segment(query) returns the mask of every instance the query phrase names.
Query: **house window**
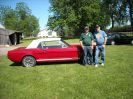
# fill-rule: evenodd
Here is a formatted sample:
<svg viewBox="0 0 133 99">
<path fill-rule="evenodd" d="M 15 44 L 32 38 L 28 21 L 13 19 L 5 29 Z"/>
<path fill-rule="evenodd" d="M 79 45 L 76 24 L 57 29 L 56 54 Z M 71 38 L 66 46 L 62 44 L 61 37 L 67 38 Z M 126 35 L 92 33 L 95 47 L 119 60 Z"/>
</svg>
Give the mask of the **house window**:
<svg viewBox="0 0 133 99">
<path fill-rule="evenodd" d="M 48 36 L 52 36 L 52 32 L 50 32 L 52 31 L 48 32 Z"/>
</svg>

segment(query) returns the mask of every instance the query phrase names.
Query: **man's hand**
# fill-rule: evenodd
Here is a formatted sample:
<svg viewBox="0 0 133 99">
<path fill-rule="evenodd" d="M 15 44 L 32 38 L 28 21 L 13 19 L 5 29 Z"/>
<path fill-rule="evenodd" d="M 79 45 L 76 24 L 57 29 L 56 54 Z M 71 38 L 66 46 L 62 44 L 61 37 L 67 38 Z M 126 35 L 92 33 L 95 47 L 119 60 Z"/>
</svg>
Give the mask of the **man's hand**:
<svg viewBox="0 0 133 99">
<path fill-rule="evenodd" d="M 105 48 L 105 44 L 101 46 L 103 46 L 103 48 Z"/>
<path fill-rule="evenodd" d="M 80 44 L 82 48 L 83 50 L 84 48 L 82 41 L 80 41 Z"/>
<path fill-rule="evenodd" d="M 93 50 L 93 45 L 91 47 Z"/>
<path fill-rule="evenodd" d="M 84 46 L 82 46 L 82 49 L 84 49 Z"/>
<path fill-rule="evenodd" d="M 104 42 L 103 46 L 102 44 L 103 47 L 104 49 L 107 41 L 107 37 L 105 37 Z"/>
</svg>

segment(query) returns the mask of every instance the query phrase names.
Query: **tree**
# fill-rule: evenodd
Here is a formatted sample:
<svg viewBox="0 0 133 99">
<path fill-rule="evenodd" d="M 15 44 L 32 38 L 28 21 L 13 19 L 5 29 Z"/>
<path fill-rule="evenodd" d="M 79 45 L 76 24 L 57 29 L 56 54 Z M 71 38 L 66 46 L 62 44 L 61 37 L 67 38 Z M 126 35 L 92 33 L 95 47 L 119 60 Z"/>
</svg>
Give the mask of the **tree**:
<svg viewBox="0 0 133 99">
<path fill-rule="evenodd" d="M 103 0 L 102 3 L 103 1 L 103 6 L 106 8 L 110 8 L 106 10 L 108 15 L 109 15 L 112 21 L 112 29 L 116 23 L 117 24 L 120 26 L 121 25 L 125 25 L 128 23 L 126 22 L 130 20 L 132 28 L 133 28 L 133 1 L 131 0 Z"/>
<path fill-rule="evenodd" d="M 54 13 L 53 14 L 53 15 L 49 17 L 48 24 L 48 26 L 51 28 L 55 28 L 53 27 L 59 26 L 64 32 L 67 28 L 67 32 L 72 33 L 70 34 L 74 33 L 74 35 L 77 35 L 77 31 L 79 33 L 83 31 L 84 26 L 89 25 L 87 26 L 93 27 L 97 24 L 101 24 L 104 29 L 106 25 L 107 26 L 109 22 L 109 18 L 105 12 L 104 12 L 102 7 L 101 6 L 101 0 L 50 0 L 51 5 L 50 12 Z M 104 21 L 107 20 L 106 22 Z"/>
<path fill-rule="evenodd" d="M 133 1 L 131 0 L 127 0 L 129 5 L 129 9 L 130 19 L 132 30 L 133 32 Z"/>
<path fill-rule="evenodd" d="M 17 20 L 16 12 L 12 9 L 10 8 L 12 7 L 1 6 L 0 11 L 0 15 L 1 15 L 0 19 L 1 23 L 2 24 L 6 27 L 4 28 L 15 29 Z"/>
<path fill-rule="evenodd" d="M 11 9 L 11 7 L 6 7 L 4 6 L 0 7 L 0 16 L 1 14 L 0 19 L 1 23 L 8 29 L 12 29 L 14 30 L 21 31 L 23 32 L 25 36 L 32 36 L 39 32 L 39 24 L 38 20 L 35 16 L 31 14 L 31 11 L 27 5 L 23 2 L 20 2 L 16 4 L 16 8 L 15 9 Z"/>
<path fill-rule="evenodd" d="M 36 17 L 32 15 L 28 15 L 27 18 L 23 21 L 24 23 L 24 27 L 26 28 L 24 28 L 26 32 L 26 35 L 29 36 L 35 36 L 37 32 L 38 34 L 39 30 L 39 24 L 37 23 L 39 23 L 37 18 Z M 30 20 L 30 21 L 29 22 L 29 20 Z"/>
<path fill-rule="evenodd" d="M 21 2 L 17 3 L 16 6 L 17 16 L 18 16 L 20 20 L 22 20 L 26 19 L 27 16 L 31 14 L 31 9 L 25 4 L 27 3 Z"/>
</svg>

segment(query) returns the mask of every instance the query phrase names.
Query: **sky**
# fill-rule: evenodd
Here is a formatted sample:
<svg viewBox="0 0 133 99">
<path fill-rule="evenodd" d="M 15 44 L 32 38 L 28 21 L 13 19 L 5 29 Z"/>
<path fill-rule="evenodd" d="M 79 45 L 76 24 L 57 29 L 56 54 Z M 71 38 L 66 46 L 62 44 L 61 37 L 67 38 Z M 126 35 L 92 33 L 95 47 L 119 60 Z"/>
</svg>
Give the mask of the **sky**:
<svg viewBox="0 0 133 99">
<path fill-rule="evenodd" d="M 15 9 L 16 5 L 16 3 L 21 2 L 25 2 L 27 5 L 31 10 L 33 15 L 37 17 L 39 20 L 40 30 L 45 29 L 47 24 L 48 18 L 50 14 L 48 10 L 49 10 L 50 5 L 49 0 L 0 0 L 0 5 L 6 6 L 10 6 L 11 8 Z"/>
</svg>

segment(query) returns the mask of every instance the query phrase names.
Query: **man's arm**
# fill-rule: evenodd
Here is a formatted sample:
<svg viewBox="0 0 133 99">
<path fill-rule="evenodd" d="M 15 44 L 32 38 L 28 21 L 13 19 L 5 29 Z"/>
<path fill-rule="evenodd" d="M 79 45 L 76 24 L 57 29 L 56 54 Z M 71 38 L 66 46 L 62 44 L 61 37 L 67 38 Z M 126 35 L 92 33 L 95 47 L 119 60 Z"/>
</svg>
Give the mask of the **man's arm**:
<svg viewBox="0 0 133 99">
<path fill-rule="evenodd" d="M 105 37 L 104 41 L 104 45 L 106 45 L 107 39 L 107 37 Z"/>
<path fill-rule="evenodd" d="M 82 41 L 80 41 L 80 44 L 83 49 L 84 49 L 84 47 Z"/>
<path fill-rule="evenodd" d="M 107 39 L 107 35 L 104 31 L 104 45 L 106 45 Z"/>
<path fill-rule="evenodd" d="M 94 40 L 92 40 L 91 43 L 91 48 L 93 49 L 94 44 Z"/>
<path fill-rule="evenodd" d="M 104 31 L 104 43 L 103 47 L 105 47 L 107 40 L 107 35 Z"/>
<path fill-rule="evenodd" d="M 95 36 L 94 35 L 93 36 L 91 32 L 92 37 L 91 40 L 92 38 L 91 45 L 92 50 L 93 49 L 95 45 L 95 41 L 94 43 L 95 38 L 94 40 Z"/>
</svg>

